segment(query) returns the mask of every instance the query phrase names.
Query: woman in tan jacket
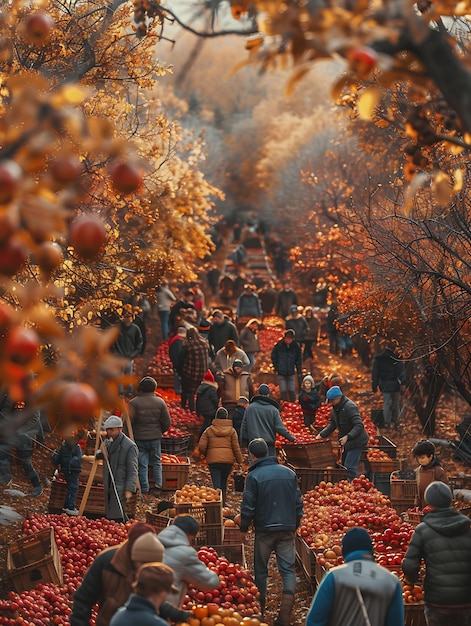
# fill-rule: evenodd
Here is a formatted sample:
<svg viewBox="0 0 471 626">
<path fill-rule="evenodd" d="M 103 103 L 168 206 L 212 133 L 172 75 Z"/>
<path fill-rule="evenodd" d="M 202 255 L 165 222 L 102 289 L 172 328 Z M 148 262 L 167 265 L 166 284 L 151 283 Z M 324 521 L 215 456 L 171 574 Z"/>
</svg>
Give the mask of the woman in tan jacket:
<svg viewBox="0 0 471 626">
<path fill-rule="evenodd" d="M 202 433 L 198 446 L 200 452 L 206 459 L 210 472 L 214 489 L 221 489 L 223 504 L 225 504 L 227 487 L 227 481 L 235 461 L 242 465 L 243 459 L 239 445 L 237 433 L 233 427 L 232 421 L 228 416 L 228 412 L 224 407 L 220 407 L 216 412 L 212 424 Z"/>
</svg>

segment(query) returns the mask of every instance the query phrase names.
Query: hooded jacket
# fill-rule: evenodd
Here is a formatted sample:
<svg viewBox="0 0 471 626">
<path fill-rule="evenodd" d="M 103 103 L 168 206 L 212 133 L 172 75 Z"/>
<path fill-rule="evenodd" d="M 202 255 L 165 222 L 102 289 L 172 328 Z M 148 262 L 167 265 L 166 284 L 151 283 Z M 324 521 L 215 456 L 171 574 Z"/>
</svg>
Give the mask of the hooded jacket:
<svg viewBox="0 0 471 626">
<path fill-rule="evenodd" d="M 225 345 L 226 341 L 232 339 L 239 346 L 239 335 L 236 326 L 225 317 L 221 323 L 213 323 L 208 333 L 208 341 L 212 349 L 214 356 L 217 352 L 217 351 Z"/>
<path fill-rule="evenodd" d="M 302 409 L 303 409 L 303 413 L 313 414 L 315 416 L 317 410 L 321 404 L 321 400 L 317 390 L 314 386 L 314 381 L 311 375 L 306 375 L 303 380 L 298 399 Z M 311 391 L 304 390 L 304 382 L 309 380 L 312 384 Z"/>
<path fill-rule="evenodd" d="M 219 578 L 217 574 L 206 567 L 206 565 L 199 559 L 196 551 L 190 544 L 187 534 L 177 526 L 172 524 L 161 531 L 157 536 L 165 548 L 165 552 L 163 562 L 174 570 L 174 585 L 179 589 L 178 593 L 172 592 L 168 595 L 167 600 L 176 607 L 180 608 L 184 600 L 188 584 L 192 584 L 202 591 L 210 591 L 217 588 L 219 584 Z"/>
<path fill-rule="evenodd" d="M 118 338 L 111 348 L 112 352 L 124 357 L 131 359 L 136 358 L 141 352 L 143 345 L 143 337 L 139 326 L 134 322 L 127 326 L 123 323 L 120 322 Z"/>
<path fill-rule="evenodd" d="M 274 446 L 276 435 L 278 433 L 290 441 L 294 441 L 295 439 L 282 422 L 277 402 L 264 395 L 256 395 L 251 400 L 245 411 L 241 426 L 240 439 L 241 445 L 246 446 L 252 439 L 260 437 L 264 439 L 269 446 Z"/>
<path fill-rule="evenodd" d="M 296 316 L 286 318 L 285 326 L 286 330 L 291 329 L 295 332 L 295 341 L 302 342 L 305 338 L 306 334 L 308 330 L 308 325 L 305 318 L 299 314 L 294 315 Z"/>
<path fill-rule="evenodd" d="M 199 386 L 196 393 L 196 412 L 198 416 L 208 417 L 212 419 L 218 407 L 219 401 L 217 387 L 217 383 L 208 381 L 203 381 Z"/>
<path fill-rule="evenodd" d="M 240 464 L 244 461 L 240 449 L 237 434 L 230 419 L 221 419 L 215 418 L 212 423 L 203 433 L 199 441 L 198 447 L 200 451 L 206 458 L 208 465 L 214 463 L 228 463 L 233 464 L 235 459 Z"/>
<path fill-rule="evenodd" d="M 240 343 L 243 349 L 247 353 L 254 353 L 260 351 L 260 343 L 258 335 L 258 331 L 254 332 L 247 326 L 242 329 L 240 336 Z"/>
<path fill-rule="evenodd" d="M 230 355 L 226 352 L 224 347 L 217 351 L 216 356 L 213 362 L 213 371 L 218 372 L 223 372 L 227 370 L 232 367 L 234 361 L 239 360 L 242 362 L 244 367 L 248 366 L 250 363 L 249 359 L 245 351 L 241 348 L 237 348 L 234 353 Z"/>
<path fill-rule="evenodd" d="M 52 463 L 56 466 L 60 466 L 62 472 L 67 475 L 74 474 L 79 474 L 81 470 L 82 452 L 80 446 L 76 443 L 71 445 L 65 441 L 58 450 L 54 451 L 52 458 Z"/>
<path fill-rule="evenodd" d="M 348 435 L 348 439 L 344 446 L 346 451 L 357 448 L 363 448 L 367 443 L 369 438 L 360 415 L 357 405 L 351 400 L 343 395 L 338 405 L 332 407 L 331 416 L 329 423 L 319 434 L 324 438 L 328 437 L 334 430 L 338 429 L 338 438 Z"/>
<path fill-rule="evenodd" d="M 171 424 L 171 420 L 168 408 L 164 400 L 153 393 L 155 392 L 138 392 L 138 395 L 129 402 L 128 409 L 132 424 L 134 439 L 138 441 L 160 440 L 162 436 L 169 428 Z"/>
<path fill-rule="evenodd" d="M 424 583 L 424 602 L 440 606 L 461 605 L 470 605 L 471 575 L 471 536 L 470 519 L 458 511 L 452 508 L 445 509 L 435 509 L 426 514 L 422 523 L 417 526 L 413 534 L 402 564 L 402 569 L 408 581 L 414 582 L 418 579 L 422 558 L 426 568 Z"/>
</svg>

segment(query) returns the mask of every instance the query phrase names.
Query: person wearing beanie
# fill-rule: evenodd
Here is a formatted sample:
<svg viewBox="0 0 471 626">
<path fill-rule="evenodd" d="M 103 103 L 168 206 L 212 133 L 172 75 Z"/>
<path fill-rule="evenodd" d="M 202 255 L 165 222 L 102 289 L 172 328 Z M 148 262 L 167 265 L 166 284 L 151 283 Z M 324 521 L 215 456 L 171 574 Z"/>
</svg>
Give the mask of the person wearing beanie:
<svg viewBox="0 0 471 626">
<path fill-rule="evenodd" d="M 251 376 L 245 369 L 242 361 L 237 359 L 233 362 L 232 367 L 225 370 L 220 378 L 220 394 L 222 405 L 228 410 L 230 419 L 237 405 L 237 402 L 240 396 L 251 397 L 253 394 L 253 384 Z"/>
<path fill-rule="evenodd" d="M 132 586 L 136 578 L 137 572 L 141 565 L 156 560 L 162 560 L 164 553 L 164 547 L 155 534 L 155 529 L 151 526 L 141 522 L 136 522 L 129 528 L 127 540 L 116 546 L 109 547 L 99 553 L 86 572 L 81 584 L 74 593 L 72 611 L 69 617 L 71 626 L 89 626 L 93 607 L 98 603 L 98 611 L 96 619 L 96 626 L 108 626 L 112 617 L 119 607 L 123 606 L 132 592 Z M 166 601 L 160 607 L 159 615 L 164 619 L 169 619 L 173 622 L 185 622 L 190 613 L 179 610 Z M 133 548 L 137 544 L 138 548 L 133 555 Z M 133 560 L 132 556 L 139 557 L 138 561 Z"/>
<path fill-rule="evenodd" d="M 218 386 L 213 375 L 212 371 L 208 369 L 203 378 L 203 379 L 196 392 L 196 413 L 199 417 L 204 419 L 198 435 L 198 439 L 211 423 L 213 419 L 219 403 Z"/>
<path fill-rule="evenodd" d="M 246 532 L 251 524 L 255 530 L 254 550 L 254 567 L 255 581 L 260 593 L 260 603 L 263 617 L 265 608 L 267 590 L 268 562 L 273 551 L 276 556 L 276 560 L 283 587 L 279 611 L 272 626 L 291 626 L 290 618 L 295 598 L 296 585 L 295 562 L 295 543 L 294 532 L 298 528 L 303 512 L 303 503 L 295 472 L 289 468 L 278 463 L 276 457 L 269 454 L 269 448 L 264 438 L 254 438 L 248 445 L 249 456 L 253 459 L 246 478 L 239 515 L 234 520 L 240 527 L 242 533 Z"/>
<path fill-rule="evenodd" d="M 302 376 L 302 352 L 301 345 L 295 339 L 295 333 L 293 329 L 289 329 L 284 332 L 283 338 L 278 341 L 273 348 L 271 354 L 271 360 L 277 375 L 277 379 L 280 389 L 281 400 L 285 401 L 296 402 L 296 393 L 295 378 L 297 374 L 298 387 L 301 388 Z"/>
<path fill-rule="evenodd" d="M 303 379 L 298 398 L 298 401 L 302 409 L 305 428 L 308 428 L 314 424 L 317 410 L 321 404 L 321 400 L 314 384 L 314 380 L 310 374 L 308 374 Z"/>
<path fill-rule="evenodd" d="M 160 562 L 151 562 L 141 566 L 137 572 L 136 581 L 132 584 L 133 591 L 125 605 L 119 609 L 111 619 L 110 626 L 127 626 L 131 623 L 141 626 L 168 626 L 168 621 L 162 619 L 158 614 L 161 606 L 167 597 L 169 592 L 175 590 L 173 583 L 173 574 L 172 569 Z"/>
<path fill-rule="evenodd" d="M 187 514 L 183 514 L 175 517 L 173 522 L 159 533 L 158 537 L 164 546 L 165 552 L 163 562 L 174 571 L 174 584 L 178 591 L 170 593 L 167 599 L 175 607 L 180 608 L 184 601 L 188 585 L 190 584 L 202 591 L 207 592 L 217 589 L 219 582 L 219 576 L 212 571 L 199 559 L 196 551 L 192 546 L 199 529 L 199 524 L 193 516 Z"/>
<path fill-rule="evenodd" d="M 258 333 L 260 326 L 260 321 L 255 318 L 251 318 L 245 325 L 240 334 L 240 343 L 241 347 L 245 352 L 249 360 L 249 364 L 246 369 L 250 372 L 254 366 L 256 353 L 260 352 L 260 343 Z"/>
<path fill-rule="evenodd" d="M 217 489 L 221 489 L 223 506 L 226 502 L 227 482 L 233 468 L 234 461 L 239 464 L 239 470 L 243 460 L 239 444 L 237 433 L 233 426 L 232 421 L 228 416 L 228 411 L 223 406 L 217 409 L 214 419 L 211 424 L 202 434 L 198 444 L 199 451 L 206 459 L 212 480 L 213 488 Z"/>
<path fill-rule="evenodd" d="M 326 397 L 327 403 L 332 406 L 331 417 L 329 422 L 325 428 L 317 435 L 316 439 L 326 438 L 337 429 L 338 433 L 338 438 L 342 455 L 341 459 L 341 463 L 347 470 L 347 477 L 349 481 L 358 476 L 358 466 L 360 461 L 361 453 L 368 441 L 368 435 L 366 431 L 357 405 L 351 400 L 345 396 L 339 386 L 334 385 L 327 390 Z"/>
<path fill-rule="evenodd" d="M 447 474 L 435 453 L 435 445 L 430 441 L 423 439 L 416 443 L 412 450 L 412 454 L 415 458 L 419 465 L 415 470 L 416 474 L 418 497 L 417 505 L 422 509 L 426 506 L 425 495 L 425 491 L 430 484 L 434 481 L 440 481 L 444 483 L 448 483 Z"/>
<path fill-rule="evenodd" d="M 257 294 L 249 283 L 243 285 L 243 290 L 238 299 L 235 313 L 237 322 L 241 322 L 243 324 L 245 320 L 242 318 L 261 318 L 262 314 L 262 309 L 258 294 Z"/>
<path fill-rule="evenodd" d="M 138 462 L 138 473 L 141 490 L 144 495 L 150 492 L 149 477 L 149 466 L 152 466 L 152 474 L 156 491 L 162 488 L 161 440 L 164 433 L 169 429 L 171 422 L 169 410 L 164 400 L 159 396 L 155 395 L 157 384 L 153 378 L 146 376 L 138 384 L 138 395 L 129 402 L 128 409 L 134 435 L 134 439 L 139 451 Z"/>
<path fill-rule="evenodd" d="M 242 367 L 247 370 L 248 370 L 250 363 L 249 359 L 244 350 L 238 347 L 234 341 L 231 339 L 226 341 L 223 347 L 216 352 L 216 356 L 211 365 L 212 369 L 216 374 L 216 378 L 220 379 L 223 372 L 232 367 L 233 367 L 234 363 L 242 363 Z"/>
<path fill-rule="evenodd" d="M 275 443 L 277 433 L 283 436 L 290 441 L 294 442 L 295 438 L 288 430 L 282 422 L 278 403 L 269 396 L 270 390 L 267 384 L 261 384 L 258 389 L 258 394 L 253 397 L 245 411 L 241 427 L 239 439 L 242 447 L 246 447 L 251 440 L 258 438 L 262 438 L 267 444 L 270 456 L 276 456 Z"/>
<path fill-rule="evenodd" d="M 374 561 L 372 540 L 367 530 L 361 527 L 351 527 L 345 534 L 342 540 L 342 553 L 345 563 L 332 568 L 324 577 L 315 594 L 306 618 L 306 626 L 326 626 L 330 624 L 347 624 L 362 626 L 368 624 L 376 626 L 404 626 L 404 604 L 402 594 L 402 588 L 399 578 L 385 568 Z"/>
<path fill-rule="evenodd" d="M 471 579 L 471 534 L 470 519 L 462 513 L 452 507 L 452 492 L 449 486 L 439 481 L 433 481 L 425 491 L 425 499 L 431 510 L 424 515 L 423 520 L 415 529 L 402 563 L 402 569 L 408 582 L 415 583 L 419 578 L 423 564 L 425 564 L 425 575 L 423 584 L 425 617 L 428 626 L 448 626 L 460 624 L 471 624 L 471 603 L 470 599 Z"/>
<path fill-rule="evenodd" d="M 108 519 L 120 522 L 126 522 L 128 518 L 126 509 L 133 495 L 137 490 L 138 466 L 138 449 L 136 443 L 129 438 L 123 431 L 123 422 L 119 416 L 110 415 L 102 426 L 106 432 L 106 438 L 104 446 L 97 451 L 96 458 L 103 459 L 103 476 L 105 507 L 105 515 Z"/>
<path fill-rule="evenodd" d="M 239 343 L 239 335 L 236 327 L 224 314 L 221 310 L 217 309 L 213 311 L 212 318 L 212 324 L 208 334 L 208 340 L 211 351 L 211 356 L 215 357 L 216 353 L 223 347 L 228 340 L 233 340 L 237 346 Z"/>
</svg>

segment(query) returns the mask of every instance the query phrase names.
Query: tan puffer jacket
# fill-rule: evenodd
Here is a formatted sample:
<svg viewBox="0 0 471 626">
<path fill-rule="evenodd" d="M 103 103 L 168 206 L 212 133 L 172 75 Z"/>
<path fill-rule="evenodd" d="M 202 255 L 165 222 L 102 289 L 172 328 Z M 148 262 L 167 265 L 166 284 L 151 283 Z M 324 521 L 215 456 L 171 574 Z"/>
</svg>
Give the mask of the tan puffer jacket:
<svg viewBox="0 0 471 626">
<path fill-rule="evenodd" d="M 198 444 L 199 450 L 206 458 L 207 464 L 216 463 L 234 463 L 235 459 L 240 465 L 243 459 L 239 445 L 237 434 L 232 425 L 232 420 L 215 418 L 212 423 L 203 433 Z"/>
</svg>

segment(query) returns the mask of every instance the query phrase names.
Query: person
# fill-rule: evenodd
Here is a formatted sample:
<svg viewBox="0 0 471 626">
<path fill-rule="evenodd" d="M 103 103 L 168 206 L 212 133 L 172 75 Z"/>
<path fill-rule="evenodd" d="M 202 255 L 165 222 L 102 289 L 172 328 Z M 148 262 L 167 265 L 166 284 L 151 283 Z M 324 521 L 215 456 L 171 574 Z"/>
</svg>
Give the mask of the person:
<svg viewBox="0 0 471 626">
<path fill-rule="evenodd" d="M 241 466 L 243 462 L 242 454 L 239 445 L 237 433 L 233 426 L 232 421 L 229 417 L 227 410 L 223 407 L 219 407 L 216 412 L 213 420 L 211 424 L 202 434 L 198 444 L 198 448 L 200 452 L 206 459 L 212 480 L 213 488 L 217 489 L 221 489 L 223 506 L 226 502 L 227 482 L 235 461 Z"/>
<path fill-rule="evenodd" d="M 423 562 L 425 566 L 425 576 L 423 586 L 424 610 L 427 626 L 471 626 L 471 603 L 470 599 L 471 579 L 471 534 L 470 519 L 462 513 L 452 507 L 452 492 L 449 486 L 439 481 L 434 481 L 425 490 L 425 500 L 432 510 L 424 515 L 423 521 L 415 528 L 402 563 L 402 569 L 407 581 L 414 583 L 418 580 Z"/>
<path fill-rule="evenodd" d="M 170 338 L 168 346 L 169 357 L 173 365 L 174 377 L 174 390 L 177 395 L 181 395 L 181 379 L 177 369 L 180 356 L 187 333 L 187 329 L 183 326 L 179 326 L 175 335 Z"/>
<path fill-rule="evenodd" d="M 321 380 L 316 386 L 320 398 L 322 402 L 326 402 L 326 394 L 329 389 L 334 386 L 342 387 L 343 381 L 340 375 L 336 373 L 332 373 L 329 375 L 324 376 Z"/>
<path fill-rule="evenodd" d="M 295 336 L 295 340 L 302 346 L 306 334 L 308 329 L 308 325 L 306 320 L 296 305 L 292 305 L 289 310 L 289 315 L 285 319 L 285 328 L 294 330 Z"/>
<path fill-rule="evenodd" d="M 416 473 L 418 500 L 418 506 L 422 509 L 426 506 L 425 497 L 425 491 L 429 484 L 435 481 L 440 481 L 444 483 L 448 483 L 446 472 L 438 458 L 436 457 L 435 446 L 430 440 L 422 439 L 415 444 L 412 450 L 412 454 L 419 464 L 415 471 Z"/>
<path fill-rule="evenodd" d="M 249 404 L 249 399 L 244 396 L 240 396 L 237 402 L 237 405 L 234 410 L 232 417 L 232 423 L 235 430 L 236 430 L 239 441 L 240 441 L 240 435 L 242 423 L 246 408 Z"/>
<path fill-rule="evenodd" d="M 111 347 L 111 351 L 127 360 L 123 368 L 123 374 L 130 377 L 133 373 L 134 359 L 140 354 L 143 346 L 143 339 L 141 331 L 138 326 L 134 323 L 134 314 L 130 308 L 125 308 L 120 319 L 119 328 L 119 334 L 117 340 Z M 133 394 L 133 384 L 129 383 L 127 389 L 126 395 L 131 398 Z M 119 386 L 119 394 L 124 395 L 124 387 L 121 383 Z"/>
<path fill-rule="evenodd" d="M 0 396 L 0 422 L 1 426 L 0 449 L 0 485 L 8 487 L 12 484 L 11 464 L 14 449 L 17 458 L 20 462 L 26 476 L 32 484 L 30 496 L 35 498 L 41 496 L 43 492 L 40 478 L 32 463 L 34 441 L 41 428 L 39 410 L 31 410 L 20 402 L 15 402 L 5 390 Z M 23 418 L 27 410 L 29 417 L 25 422 Z"/>
<path fill-rule="evenodd" d="M 398 355 L 394 352 L 394 344 L 391 342 L 383 342 L 381 345 L 383 349 L 382 352 L 374 357 L 372 371 L 372 391 L 375 393 L 380 390 L 383 396 L 383 412 L 385 428 L 389 430 L 391 425 L 397 430 L 399 427 L 399 417 L 401 409 L 401 391 L 405 388 L 407 381 L 405 369 L 403 363 Z"/>
<path fill-rule="evenodd" d="M 294 305 L 298 306 L 298 299 L 297 295 L 293 289 L 291 288 L 291 284 L 289 280 L 285 280 L 282 289 L 278 292 L 275 306 L 275 313 L 284 320 L 287 317 L 290 311 L 290 307 Z"/>
<path fill-rule="evenodd" d="M 281 400 L 294 402 L 296 399 L 295 374 L 297 373 L 299 387 L 301 387 L 302 377 L 302 352 L 300 344 L 295 341 L 295 333 L 291 328 L 284 332 L 283 338 L 276 343 L 271 352 L 271 358 L 275 371 L 277 375 L 277 379 L 280 389 Z"/>
<path fill-rule="evenodd" d="M 246 408 L 242 422 L 240 434 L 240 439 L 241 445 L 245 447 L 251 440 L 260 438 L 264 440 L 268 447 L 269 454 L 272 456 L 276 455 L 275 447 L 276 433 L 278 433 L 293 443 L 296 439 L 288 430 L 283 423 L 281 419 L 278 402 L 269 397 L 270 390 L 267 384 L 261 384 L 258 388 L 258 394 L 252 397 L 248 407 Z"/>
<path fill-rule="evenodd" d="M 161 618 L 158 614 L 160 607 L 167 597 L 169 592 L 176 589 L 173 585 L 173 570 L 161 562 L 152 562 L 143 565 L 138 569 L 136 580 L 132 585 L 133 592 L 124 606 L 117 611 L 110 621 L 110 626 L 128 626 L 132 624 L 139 624 L 139 626 L 168 626 L 168 621 Z"/>
<path fill-rule="evenodd" d="M 54 451 L 51 458 L 53 465 L 60 468 L 65 480 L 67 488 L 63 510 L 68 515 L 77 517 L 79 512 L 76 507 L 76 502 L 79 486 L 79 478 L 82 462 L 82 451 L 78 442 L 77 437 L 71 436 L 65 438 L 59 449 Z"/>
<path fill-rule="evenodd" d="M 169 326 L 170 332 L 183 323 L 182 322 L 189 311 L 193 311 L 197 317 L 198 313 L 193 302 L 193 292 L 188 288 L 181 290 L 178 300 L 173 305 L 170 310 L 169 319 Z"/>
<path fill-rule="evenodd" d="M 167 280 L 163 280 L 156 290 L 158 314 L 160 320 L 162 336 L 162 340 L 167 340 L 169 335 L 169 322 L 170 312 L 172 304 L 176 302 L 176 297 L 169 288 Z"/>
<path fill-rule="evenodd" d="M 181 407 L 187 408 L 191 411 L 195 411 L 195 393 L 209 367 L 209 349 L 208 342 L 200 336 L 196 328 L 188 329 L 178 361 L 177 370 L 181 378 L 182 391 L 181 392 Z"/>
<path fill-rule="evenodd" d="M 97 451 L 96 458 L 104 459 L 103 468 L 103 478 L 105 502 L 105 516 L 109 519 L 121 522 L 127 522 L 126 506 L 137 488 L 138 468 L 138 446 L 122 432 L 123 428 L 122 418 L 111 414 L 103 424 L 103 428 L 106 432 L 105 450 L 101 449 Z"/>
<path fill-rule="evenodd" d="M 306 618 L 305 626 L 327 626 L 331 624 L 348 624 L 352 626 L 404 626 L 404 605 L 400 580 L 392 573 L 374 561 L 372 540 L 367 530 L 361 527 L 353 527 L 348 529 L 342 539 L 342 553 L 345 563 L 332 568 L 324 577 L 315 594 Z"/>
<path fill-rule="evenodd" d="M 307 306 L 304 310 L 304 315 L 307 325 L 307 330 L 304 338 L 303 361 L 307 361 L 309 359 L 314 359 L 314 355 L 312 347 L 317 345 L 319 341 L 321 322 L 313 307 Z"/>
<path fill-rule="evenodd" d="M 156 379 L 146 375 L 138 384 L 138 395 L 129 402 L 128 407 L 135 442 L 138 448 L 138 472 L 140 487 L 143 494 L 149 493 L 149 465 L 151 466 L 156 490 L 162 488 L 161 440 L 164 433 L 170 428 L 171 421 L 169 410 L 164 400 L 160 397 L 155 395 L 157 384 Z"/>
<path fill-rule="evenodd" d="M 108 626 L 112 617 L 119 607 L 123 606 L 132 591 L 132 585 L 140 565 L 151 562 L 162 562 L 164 554 L 164 546 L 159 540 L 152 526 L 137 521 L 129 528 L 127 540 L 118 545 L 107 548 L 99 553 L 86 572 L 80 585 L 75 592 L 73 599 L 72 611 L 69 617 L 71 626 L 89 626 L 93 608 L 97 603 L 98 609 L 96 620 L 96 626 Z M 170 619 L 175 622 L 185 622 L 190 613 L 178 610 L 167 602 L 160 606 L 159 614 L 164 619 Z"/>
<path fill-rule="evenodd" d="M 310 374 L 307 374 L 303 379 L 298 398 L 298 400 L 303 412 L 303 418 L 305 427 L 308 428 L 315 423 L 315 419 L 317 410 L 321 404 L 321 400 L 314 384 L 314 380 Z"/>
<path fill-rule="evenodd" d="M 247 317 L 261 317 L 262 311 L 259 298 L 257 294 L 249 283 L 245 283 L 242 292 L 237 301 L 236 314 L 236 319 Z"/>
<path fill-rule="evenodd" d="M 302 499 L 295 472 L 283 465 L 279 464 L 274 456 L 269 455 L 267 444 L 262 438 L 255 438 L 249 444 L 249 451 L 252 461 L 247 475 L 239 514 L 233 519 L 240 527 L 241 533 L 246 533 L 252 523 L 255 532 L 254 549 L 254 572 L 255 582 L 260 593 L 260 604 L 263 617 L 265 608 L 267 588 L 268 564 L 272 551 L 276 556 L 277 564 L 283 586 L 281 605 L 277 616 L 273 623 L 274 626 L 291 626 L 290 618 L 295 598 L 296 585 L 295 562 L 295 532 L 304 513 Z"/>
<path fill-rule="evenodd" d="M 207 274 L 207 281 L 210 288 L 213 296 L 217 296 L 219 289 L 219 281 L 221 273 L 219 269 L 215 264 L 208 269 Z"/>
<path fill-rule="evenodd" d="M 364 426 L 358 407 L 353 401 L 346 397 L 338 386 L 333 386 L 326 392 L 326 399 L 328 403 L 332 405 L 331 417 L 329 422 L 325 428 L 317 435 L 317 439 L 326 438 L 337 429 L 342 453 L 342 464 L 347 470 L 347 477 L 350 481 L 358 475 L 358 467 L 362 450 L 366 445 L 369 438 Z"/>
<path fill-rule="evenodd" d="M 196 412 L 199 417 L 203 417 L 203 422 L 200 430 L 199 437 L 211 423 L 219 404 L 218 387 L 212 372 L 208 369 L 204 376 L 204 377 L 196 392 Z"/>
<path fill-rule="evenodd" d="M 276 302 L 277 296 L 277 292 L 274 287 L 274 283 L 271 279 L 266 286 L 260 291 L 259 297 L 262 310 L 262 316 L 265 317 L 273 314 Z"/>
<path fill-rule="evenodd" d="M 230 368 L 223 372 L 220 383 L 220 395 L 222 404 L 228 411 L 231 418 L 240 396 L 251 397 L 253 394 L 253 383 L 250 374 L 244 368 L 242 361 L 236 359 Z"/>
<path fill-rule="evenodd" d="M 237 346 L 239 343 L 239 335 L 236 326 L 225 316 L 221 310 L 217 309 L 213 311 L 212 320 L 212 324 L 208 334 L 208 341 L 210 345 L 212 357 L 214 357 L 219 349 L 221 349 L 225 344 L 227 340 L 233 340 Z"/>
<path fill-rule="evenodd" d="M 243 349 L 237 347 L 236 343 L 230 338 L 221 349 L 217 351 L 216 355 L 211 367 L 217 378 L 220 378 L 220 376 L 223 372 L 232 367 L 233 363 L 237 360 L 242 362 L 244 369 L 249 370 L 250 362 L 249 358 Z"/>
<path fill-rule="evenodd" d="M 203 310 L 205 307 L 205 295 L 201 288 L 200 282 L 196 282 L 191 285 L 191 290 L 193 294 L 193 302 L 194 306 L 198 313 L 197 319 L 199 320 L 202 315 Z"/>
<path fill-rule="evenodd" d="M 240 345 L 245 352 L 249 360 L 249 364 L 247 367 L 247 371 L 251 371 L 255 363 L 255 354 L 260 352 L 260 344 L 258 332 L 260 325 L 260 321 L 255 318 L 249 319 L 241 331 L 239 339 L 240 339 Z"/>
<path fill-rule="evenodd" d="M 332 354 L 338 354 L 339 348 L 339 334 L 337 324 L 338 310 L 338 306 L 336 303 L 332 303 L 327 314 L 326 323 L 326 327 L 329 339 L 329 352 Z"/>
<path fill-rule="evenodd" d="M 161 531 L 158 536 L 165 549 L 163 562 L 173 569 L 174 575 L 174 583 L 178 591 L 169 593 L 168 602 L 181 609 L 186 593 L 187 587 L 190 583 L 201 591 L 208 592 L 218 588 L 219 582 L 218 574 L 211 570 L 199 559 L 196 551 L 192 546 L 199 531 L 199 523 L 193 516 L 186 514 L 180 514 L 175 517 L 173 523 Z"/>
</svg>

